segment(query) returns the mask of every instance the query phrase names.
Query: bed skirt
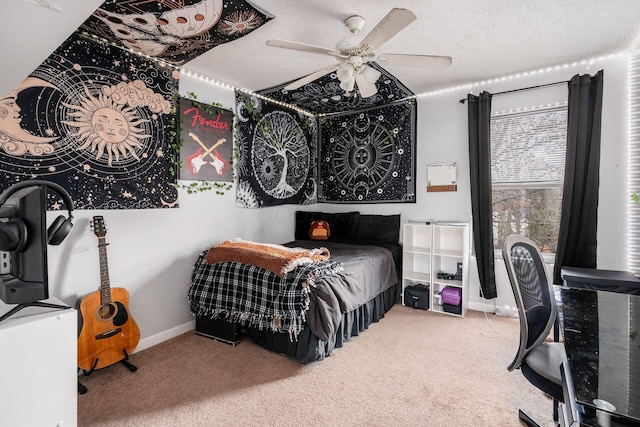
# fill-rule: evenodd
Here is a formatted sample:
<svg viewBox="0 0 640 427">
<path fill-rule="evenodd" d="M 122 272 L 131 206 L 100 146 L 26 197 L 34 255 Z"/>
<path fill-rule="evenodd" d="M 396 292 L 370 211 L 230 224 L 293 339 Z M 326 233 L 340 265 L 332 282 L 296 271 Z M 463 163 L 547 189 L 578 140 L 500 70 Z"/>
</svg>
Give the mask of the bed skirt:
<svg viewBox="0 0 640 427">
<path fill-rule="evenodd" d="M 252 327 L 243 328 L 252 341 L 263 348 L 288 356 L 302 363 L 307 363 L 321 360 L 330 355 L 335 348 L 340 348 L 353 337 L 357 336 L 364 331 L 373 323 L 380 321 L 399 299 L 400 292 L 399 288 L 401 281 L 353 311 L 343 313 L 341 325 L 335 335 L 325 342 L 321 340 L 306 326 L 299 334 L 296 341 L 291 341 L 289 334 L 273 332 Z"/>
</svg>

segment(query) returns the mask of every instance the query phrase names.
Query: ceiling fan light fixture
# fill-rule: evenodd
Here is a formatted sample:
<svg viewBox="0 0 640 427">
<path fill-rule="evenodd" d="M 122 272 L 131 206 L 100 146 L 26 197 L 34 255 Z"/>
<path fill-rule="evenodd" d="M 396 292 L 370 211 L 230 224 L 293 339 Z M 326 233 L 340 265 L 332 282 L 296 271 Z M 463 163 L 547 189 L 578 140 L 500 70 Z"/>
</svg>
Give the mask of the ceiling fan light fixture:
<svg viewBox="0 0 640 427">
<path fill-rule="evenodd" d="M 369 83 L 373 84 L 380 78 L 381 74 L 381 72 L 366 64 L 363 68 L 362 73 L 365 78 Z"/>
<path fill-rule="evenodd" d="M 340 87 L 345 91 L 348 96 L 352 90 L 353 91 L 355 84 L 355 78 L 351 78 L 351 79 L 343 81 L 340 83 Z"/>
<path fill-rule="evenodd" d="M 340 88 L 344 90 L 346 96 L 350 96 L 351 92 L 354 90 L 355 82 L 355 78 L 354 76 L 350 78 L 351 79 L 341 81 L 340 84 Z"/>
<path fill-rule="evenodd" d="M 340 80 L 341 84 L 346 81 L 353 80 L 355 76 L 355 68 L 353 64 L 347 62 L 340 66 L 337 71 L 337 78 Z"/>
</svg>

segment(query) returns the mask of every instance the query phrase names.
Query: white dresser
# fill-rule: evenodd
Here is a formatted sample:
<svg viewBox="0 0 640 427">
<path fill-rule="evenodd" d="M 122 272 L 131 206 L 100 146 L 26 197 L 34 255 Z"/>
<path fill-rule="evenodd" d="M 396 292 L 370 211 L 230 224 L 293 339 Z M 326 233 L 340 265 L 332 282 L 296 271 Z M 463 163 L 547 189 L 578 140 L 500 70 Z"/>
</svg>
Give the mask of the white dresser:
<svg viewBox="0 0 640 427">
<path fill-rule="evenodd" d="M 73 427 L 77 425 L 77 311 L 73 309 L 58 309 L 39 307 L 26 307 L 4 320 L 0 324 L 0 426 L 41 427 Z M 0 301 L 0 316 L 10 311 L 15 305 L 7 305 Z M 52 298 L 42 302 L 64 305 L 61 301 Z"/>
</svg>

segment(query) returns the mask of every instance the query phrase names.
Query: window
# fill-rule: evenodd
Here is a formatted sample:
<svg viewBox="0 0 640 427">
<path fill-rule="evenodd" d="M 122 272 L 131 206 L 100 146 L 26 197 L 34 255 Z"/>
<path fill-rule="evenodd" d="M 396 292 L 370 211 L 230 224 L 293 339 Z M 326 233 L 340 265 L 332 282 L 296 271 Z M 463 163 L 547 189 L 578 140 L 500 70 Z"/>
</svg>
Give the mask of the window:
<svg viewBox="0 0 640 427">
<path fill-rule="evenodd" d="M 500 251 L 505 238 L 511 234 L 517 233 L 528 237 L 537 243 L 543 253 L 554 254 L 556 250 L 560 220 L 566 146 L 567 108 L 563 107 L 551 108 L 514 114 L 497 115 L 491 118 L 492 198 L 494 249 Z"/>
</svg>

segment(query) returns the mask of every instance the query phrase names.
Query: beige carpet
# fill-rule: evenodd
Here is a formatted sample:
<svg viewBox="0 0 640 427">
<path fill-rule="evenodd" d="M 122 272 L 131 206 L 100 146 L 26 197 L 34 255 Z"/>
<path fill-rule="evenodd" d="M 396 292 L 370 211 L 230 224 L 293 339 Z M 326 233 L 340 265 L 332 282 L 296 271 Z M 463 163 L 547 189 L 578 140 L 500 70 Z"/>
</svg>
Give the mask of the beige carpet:
<svg viewBox="0 0 640 427">
<path fill-rule="evenodd" d="M 323 361 L 304 365 L 256 346 L 246 337 L 235 347 L 190 332 L 130 356 L 139 370 L 133 374 L 120 364 L 99 370 L 80 380 L 90 389 L 86 395 L 78 395 L 78 422 L 79 426 L 326 426 L 519 426 L 518 408 L 522 408 L 545 426 L 551 425 L 551 400 L 528 383 L 519 371 L 508 372 L 506 368 L 516 352 L 519 331 L 517 319 L 488 315 L 488 322 L 483 312 L 469 311 L 464 319 L 395 305 L 384 318 Z"/>
</svg>

